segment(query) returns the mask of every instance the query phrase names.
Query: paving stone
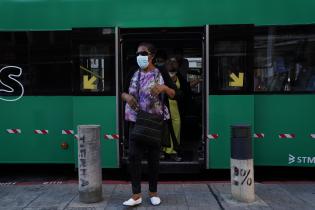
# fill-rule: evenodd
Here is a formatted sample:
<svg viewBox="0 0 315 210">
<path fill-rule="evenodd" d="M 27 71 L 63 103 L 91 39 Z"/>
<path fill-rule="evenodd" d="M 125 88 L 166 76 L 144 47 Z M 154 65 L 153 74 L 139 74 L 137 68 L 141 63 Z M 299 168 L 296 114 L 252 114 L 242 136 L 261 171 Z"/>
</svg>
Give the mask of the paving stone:
<svg viewBox="0 0 315 210">
<path fill-rule="evenodd" d="M 125 206 L 122 205 L 118 206 L 109 206 L 104 209 L 107 210 L 125 210 L 130 209 L 128 210 L 133 209 L 138 209 L 136 208 L 127 207 Z"/>
<path fill-rule="evenodd" d="M 183 194 L 179 195 L 173 194 L 169 194 L 166 196 L 162 196 L 161 194 L 161 199 L 163 203 L 163 205 L 167 205 L 168 207 L 172 207 L 180 205 L 181 206 L 185 206 L 187 205 L 185 195 Z"/>
<path fill-rule="evenodd" d="M 167 192 L 168 194 L 172 193 L 171 194 L 181 193 L 183 190 L 183 188 L 181 184 L 173 185 L 175 184 L 170 184 L 162 183 L 164 184 L 159 184 L 158 187 L 158 191 L 159 193 L 163 193 Z"/>
<path fill-rule="evenodd" d="M 69 210 L 78 210 L 135 209 L 143 210 L 144 209 L 155 209 L 184 210 L 193 209 L 200 210 L 204 209 L 219 210 L 225 209 L 240 210 L 298 209 L 315 210 L 315 184 L 255 184 L 257 201 L 253 203 L 249 204 L 239 202 L 232 199 L 230 185 L 229 183 L 214 183 L 209 185 L 203 184 L 159 184 L 159 194 L 162 200 L 161 206 L 151 206 L 148 195 L 148 184 L 142 184 L 143 194 L 143 203 L 137 207 L 133 208 L 129 208 L 122 205 L 123 201 L 130 198 L 131 192 L 131 184 L 107 184 L 103 185 L 103 201 L 98 203 L 90 204 L 85 204 L 78 201 L 78 189 L 77 184 L 20 186 L 16 185 L 6 186 L 1 186 L 0 191 L 0 210 L 58 210 L 62 209 Z"/>
<path fill-rule="evenodd" d="M 108 201 L 110 201 L 112 196 L 113 191 L 114 191 L 117 186 L 115 185 L 103 185 L 102 190 L 103 190 L 102 193 L 103 200 L 100 202 L 87 204 L 79 201 L 79 197 L 78 193 L 72 201 L 68 203 L 66 210 L 68 210 L 78 208 L 96 209 L 96 210 L 100 209 L 104 209 L 108 204 Z"/>
<path fill-rule="evenodd" d="M 186 192 L 189 193 L 209 193 L 209 190 L 207 184 L 183 184 L 183 189 L 186 194 Z"/>
<path fill-rule="evenodd" d="M 83 203 L 79 201 L 79 197 L 78 195 L 68 204 L 66 209 L 77 208 L 94 208 L 92 209 L 97 208 L 99 208 L 104 209 L 108 204 L 108 202 L 109 198 L 104 198 L 104 196 L 103 195 L 103 200 L 101 202 L 93 203 L 88 203 L 90 204 Z"/>
<path fill-rule="evenodd" d="M 274 209 L 285 210 L 293 209 L 314 210 L 314 207 L 307 204 L 307 203 L 296 197 L 296 194 L 290 194 L 288 191 L 276 184 L 257 184 L 256 187 L 256 194 L 258 194 L 268 205 Z"/>
<path fill-rule="evenodd" d="M 112 191 L 111 197 L 124 197 L 125 199 L 125 200 L 129 199 L 132 194 L 131 189 L 131 185 L 126 185 L 118 184 Z"/>
<path fill-rule="evenodd" d="M 25 208 L 21 207 L 10 207 L 9 210 L 22 210 Z M 0 210 L 8 210 L 8 209 L 6 206 L 5 208 L 1 207 L 0 206 Z"/>
<path fill-rule="evenodd" d="M 36 208 L 40 209 L 45 208 L 58 209 L 64 209 L 71 200 L 76 196 L 78 192 L 77 185 L 71 184 L 66 184 L 64 185 L 44 185 L 48 187 L 47 188 L 41 195 L 30 203 L 27 207 L 27 208 L 31 208 L 36 209 Z"/>
<path fill-rule="evenodd" d="M 95 210 L 98 208 L 92 207 L 71 207 L 69 208 L 64 209 L 66 210 Z"/>
<path fill-rule="evenodd" d="M 204 206 L 205 207 L 190 207 L 187 209 L 192 210 L 211 210 L 214 208 L 209 206 L 208 207 Z"/>
<path fill-rule="evenodd" d="M 117 186 L 118 185 L 112 184 L 107 184 L 102 186 L 103 194 L 104 195 L 111 195 L 113 191 Z"/>
<path fill-rule="evenodd" d="M 7 210 L 9 208 L 23 207 L 27 207 L 34 199 L 38 198 L 41 194 L 47 190 L 48 189 L 44 187 L 46 186 L 38 185 L 34 185 L 32 186 L 8 186 L 3 188 L 0 194 L 1 197 L 0 202 L 0 207 Z"/>
<path fill-rule="evenodd" d="M 220 208 L 216 200 L 213 196 L 211 192 L 206 184 L 184 184 L 183 186 L 186 200 L 187 204 L 187 206 L 192 207 L 204 208 L 217 209 L 219 210 Z"/>
<path fill-rule="evenodd" d="M 23 208 L 23 210 L 55 210 L 64 209 L 62 208 L 58 208 L 58 206 L 54 206 L 52 207 L 31 207 Z"/>
<path fill-rule="evenodd" d="M 218 192 L 223 194 L 227 194 L 231 193 L 231 188 L 230 183 L 211 183 L 209 186 L 214 190 L 218 191 Z"/>
<path fill-rule="evenodd" d="M 295 197 L 300 199 L 307 204 L 311 208 L 315 209 L 315 184 L 280 184 L 278 185 L 288 191 L 291 195 L 295 195 Z"/>
</svg>

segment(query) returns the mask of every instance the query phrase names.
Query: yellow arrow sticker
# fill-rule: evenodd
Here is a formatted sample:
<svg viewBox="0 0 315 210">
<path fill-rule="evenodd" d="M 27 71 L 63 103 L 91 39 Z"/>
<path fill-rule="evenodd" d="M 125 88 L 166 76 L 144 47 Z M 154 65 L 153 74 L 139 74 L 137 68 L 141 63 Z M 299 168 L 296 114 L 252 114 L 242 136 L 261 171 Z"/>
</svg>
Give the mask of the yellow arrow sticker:
<svg viewBox="0 0 315 210">
<path fill-rule="evenodd" d="M 243 85 L 244 73 L 240 73 L 239 72 L 238 77 L 233 73 L 231 75 L 230 73 L 230 78 L 234 81 L 230 82 L 229 81 L 229 86 L 234 87 L 243 87 Z"/>
<path fill-rule="evenodd" d="M 94 84 L 93 83 L 98 79 L 94 76 L 92 76 L 89 80 L 88 75 L 84 75 L 83 78 L 83 89 L 87 89 L 94 90 L 96 89 L 96 85 Z"/>
</svg>

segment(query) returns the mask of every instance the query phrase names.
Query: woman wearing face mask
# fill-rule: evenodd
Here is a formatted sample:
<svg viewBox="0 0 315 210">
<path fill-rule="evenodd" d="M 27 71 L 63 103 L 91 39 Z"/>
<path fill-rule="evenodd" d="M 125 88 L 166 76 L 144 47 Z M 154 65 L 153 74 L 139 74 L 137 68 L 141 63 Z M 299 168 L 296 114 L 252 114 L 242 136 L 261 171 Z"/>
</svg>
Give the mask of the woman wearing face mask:
<svg viewBox="0 0 315 210">
<path fill-rule="evenodd" d="M 171 142 L 171 146 L 164 148 L 164 151 L 168 157 L 172 160 L 177 161 L 181 161 L 182 158 L 178 155 L 177 151 L 179 148 L 180 141 L 182 129 L 182 125 L 181 120 L 185 115 L 189 114 L 189 107 L 191 103 L 191 92 L 190 87 L 179 71 L 179 64 L 175 58 L 171 58 L 166 61 L 166 65 L 165 67 L 169 74 L 172 80 L 176 85 L 177 89 L 182 92 L 182 97 L 171 99 L 169 99 L 169 106 L 170 110 L 171 120 L 172 121 L 170 130 Z"/>
<path fill-rule="evenodd" d="M 156 51 L 153 45 L 149 43 L 142 43 L 138 46 L 137 53 L 137 61 L 139 68 L 139 70 L 135 72 L 130 82 L 129 93 L 122 93 L 122 99 L 127 102 L 125 109 L 125 120 L 130 121 L 130 130 L 133 129 L 137 116 L 137 111 L 140 109 L 150 113 L 159 114 L 164 115 L 164 120 L 170 119 L 168 107 L 160 103 L 159 95 L 164 93 L 168 97 L 173 98 L 175 95 L 175 90 L 166 86 L 161 72 L 152 63 Z M 137 144 L 133 139 L 129 138 L 129 159 L 133 196 L 122 204 L 128 206 L 133 206 L 141 204 L 142 200 L 141 193 L 141 159 L 143 154 L 147 149 L 148 153 L 149 186 L 149 191 L 150 201 L 152 205 L 159 205 L 161 201 L 157 194 L 157 184 L 159 168 L 160 146 L 149 146 Z M 140 83 L 139 85 L 140 89 L 138 95 L 138 78 Z"/>
</svg>

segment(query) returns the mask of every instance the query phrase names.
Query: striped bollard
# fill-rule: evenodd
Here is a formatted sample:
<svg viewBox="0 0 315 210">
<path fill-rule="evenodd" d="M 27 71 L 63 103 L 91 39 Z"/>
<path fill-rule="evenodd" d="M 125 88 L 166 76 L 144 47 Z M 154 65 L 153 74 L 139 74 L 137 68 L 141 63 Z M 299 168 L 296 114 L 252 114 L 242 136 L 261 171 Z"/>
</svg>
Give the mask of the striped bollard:
<svg viewBox="0 0 315 210">
<path fill-rule="evenodd" d="M 98 202 L 102 200 L 102 171 L 101 166 L 100 143 L 100 125 L 79 125 L 78 128 L 78 148 L 79 186 L 79 200 L 84 203 L 91 203 Z"/>
<path fill-rule="evenodd" d="M 231 128 L 231 187 L 232 197 L 238 201 L 250 203 L 255 201 L 254 178 L 253 162 L 252 153 L 251 131 L 251 127 L 248 125 L 232 125 Z"/>
</svg>

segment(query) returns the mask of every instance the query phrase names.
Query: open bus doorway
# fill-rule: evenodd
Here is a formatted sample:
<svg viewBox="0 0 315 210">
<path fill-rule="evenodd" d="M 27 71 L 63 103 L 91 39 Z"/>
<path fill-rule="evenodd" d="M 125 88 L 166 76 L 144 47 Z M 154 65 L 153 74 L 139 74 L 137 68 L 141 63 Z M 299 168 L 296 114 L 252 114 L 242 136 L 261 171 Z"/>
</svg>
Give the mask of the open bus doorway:
<svg viewBox="0 0 315 210">
<path fill-rule="evenodd" d="M 170 167 L 174 170 L 174 166 L 185 166 L 186 170 L 193 170 L 192 165 L 199 169 L 205 161 L 205 146 L 203 137 L 205 127 L 203 118 L 208 116 L 203 112 L 206 98 L 204 93 L 205 89 L 204 81 L 206 81 L 202 62 L 203 52 L 203 44 L 204 28 L 158 28 L 150 29 L 146 28 L 138 29 L 120 29 L 120 61 L 121 71 L 119 76 L 120 92 L 128 92 L 129 83 L 133 74 L 138 68 L 135 53 L 140 42 L 148 42 L 153 44 L 157 50 L 155 62 L 158 69 L 163 59 L 164 61 L 176 58 L 177 61 L 181 60 L 178 58 L 181 54 L 182 58 L 180 65 L 180 72 L 189 85 L 191 101 L 186 108 L 185 114 L 181 116 L 181 134 L 179 138 L 180 143 L 177 149 L 178 156 L 182 158 L 180 161 L 173 159 L 166 154 L 165 158 L 161 159 L 161 170 L 166 165 L 171 166 L 166 169 L 166 172 L 170 172 Z M 124 121 L 124 105 L 120 102 L 120 127 L 121 145 L 121 153 L 122 163 L 128 163 L 128 150 L 129 142 L 128 137 L 129 135 L 128 122 Z M 178 169 L 183 169 L 183 167 L 175 167 Z M 165 68 L 164 66 L 159 68 Z"/>
</svg>

